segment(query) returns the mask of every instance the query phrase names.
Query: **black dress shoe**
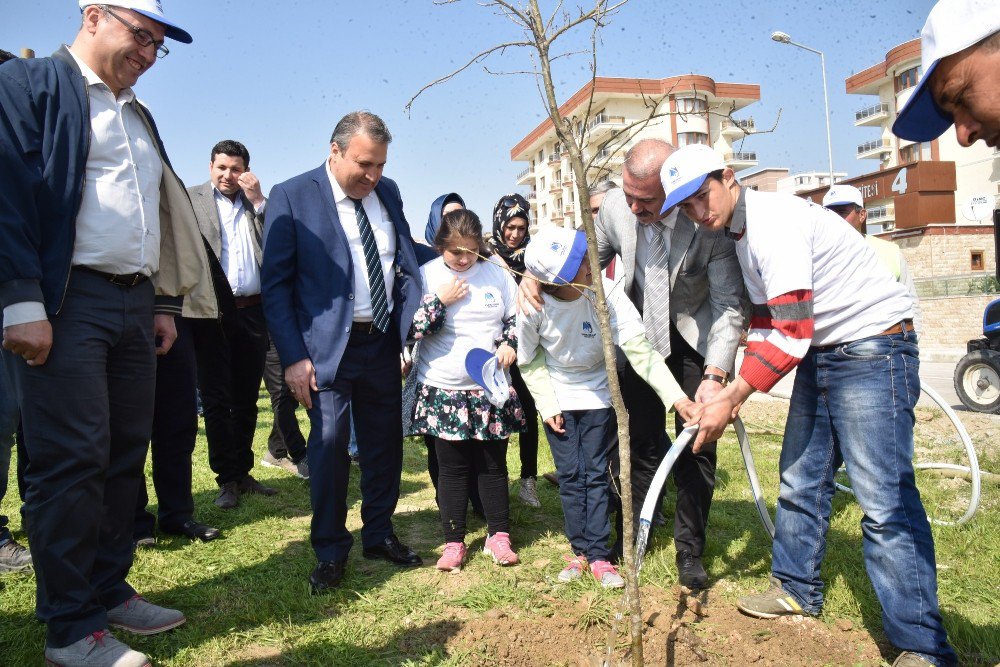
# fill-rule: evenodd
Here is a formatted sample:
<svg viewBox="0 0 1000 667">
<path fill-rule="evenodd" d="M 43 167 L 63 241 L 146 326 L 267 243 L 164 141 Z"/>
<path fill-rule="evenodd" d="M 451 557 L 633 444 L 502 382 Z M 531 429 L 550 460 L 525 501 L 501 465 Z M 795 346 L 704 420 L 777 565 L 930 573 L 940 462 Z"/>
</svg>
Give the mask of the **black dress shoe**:
<svg viewBox="0 0 1000 667">
<path fill-rule="evenodd" d="M 693 556 L 689 551 L 679 551 L 676 556 L 676 561 L 679 579 L 680 584 L 690 589 L 701 589 L 706 587 L 708 577 L 700 558 Z"/>
<path fill-rule="evenodd" d="M 216 506 L 222 509 L 231 509 L 239 506 L 239 489 L 236 482 L 227 482 L 220 487 L 220 491 L 216 499 L 213 501 Z"/>
<path fill-rule="evenodd" d="M 309 577 L 312 593 L 321 593 L 333 588 L 338 587 L 343 579 L 345 566 L 346 561 L 320 561 Z"/>
<path fill-rule="evenodd" d="M 205 542 L 218 538 L 221 534 L 219 529 L 205 524 L 200 523 L 192 519 L 186 522 L 180 527 L 166 527 L 161 526 L 161 531 L 169 534 L 186 536 L 192 539 L 198 539 Z"/>
<path fill-rule="evenodd" d="M 252 493 L 268 496 L 272 496 L 280 493 L 277 489 L 265 486 L 256 480 L 253 476 L 248 474 L 238 485 L 238 489 L 241 494 Z"/>
<path fill-rule="evenodd" d="M 363 557 L 370 560 L 377 559 L 381 559 L 389 561 L 401 566 L 410 567 L 422 565 L 422 558 L 407 546 L 402 544 L 394 534 L 390 534 L 381 544 L 371 547 L 367 547 L 363 549 Z"/>
</svg>

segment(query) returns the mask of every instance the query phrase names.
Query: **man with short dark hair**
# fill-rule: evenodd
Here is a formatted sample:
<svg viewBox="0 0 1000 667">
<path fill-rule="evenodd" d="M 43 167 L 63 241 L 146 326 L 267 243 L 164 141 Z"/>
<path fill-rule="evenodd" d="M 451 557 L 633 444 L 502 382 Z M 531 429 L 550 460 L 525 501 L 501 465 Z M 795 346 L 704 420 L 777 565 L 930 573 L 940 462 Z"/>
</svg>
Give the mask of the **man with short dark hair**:
<svg viewBox="0 0 1000 667">
<path fill-rule="evenodd" d="M 188 189 L 201 230 L 224 272 L 234 302 L 229 319 L 193 322 L 199 388 L 201 393 L 210 464 L 220 488 L 215 504 L 224 510 L 236 507 L 242 494 L 276 495 L 277 490 L 263 485 L 250 474 L 254 464 L 253 442 L 258 415 L 257 404 L 269 339 L 261 300 L 260 271 L 265 200 L 258 178 L 249 170 L 250 157 L 247 148 L 237 140 L 222 140 L 213 147 L 210 156 L 210 181 Z"/>
<path fill-rule="evenodd" d="M 329 156 L 323 165 L 274 187 L 268 205 L 262 282 L 265 310 L 291 393 L 307 408 L 312 425 L 307 446 L 313 516 L 310 538 L 319 562 L 309 580 L 314 591 L 325 591 L 340 584 L 353 539 L 346 527 L 351 415 L 356 429 L 361 476 L 363 557 L 384 559 L 402 566 L 421 565 L 420 557 L 396 538 L 391 520 L 398 499 L 402 461 L 402 446 L 400 354 L 422 294 L 419 269 L 398 186 L 382 174 L 392 136 L 381 119 L 368 111 L 347 113 L 338 123 L 331 138 Z"/>
<path fill-rule="evenodd" d="M 690 145 L 676 151 L 663 165 L 664 209 L 676 206 L 706 231 L 724 232 L 733 238 L 746 287 L 754 306 L 743 363 L 735 380 L 704 407 L 694 450 L 717 437 L 752 393 L 769 390 L 794 367 L 796 374 L 779 462 L 780 482 L 769 589 L 740 599 L 739 610 L 759 618 L 820 613 L 824 602 L 821 570 L 834 495 L 834 474 L 843 461 L 855 496 L 864 514 L 861 522 L 865 565 L 882 608 L 883 628 L 889 640 L 903 651 L 894 665 L 953 665 L 957 657 L 949 644 L 937 603 L 937 580 L 933 538 L 915 481 L 912 461 L 914 409 L 920 391 L 918 346 L 912 320 L 913 301 L 866 242 L 837 215 L 807 200 L 787 194 L 760 192 L 741 187 L 719 155 L 705 145 Z"/>
<path fill-rule="evenodd" d="M 208 275 L 206 254 L 184 186 L 171 167 L 150 112 L 137 101 L 131 86 L 167 51 L 164 37 L 190 44 L 192 36 L 165 18 L 160 0 L 119 0 L 99 5 L 80 0 L 83 22 L 72 45 L 49 58 L 12 60 L 0 67 L 0 239 L 0 302 L 4 316 L 3 347 L 15 356 L 10 364 L 30 463 L 26 471 L 25 519 L 37 581 L 36 615 L 47 624 L 45 660 L 58 665 L 149 665 L 148 658 L 110 636 L 108 626 L 146 635 L 173 629 L 187 620 L 181 612 L 150 604 L 125 581 L 133 561 L 133 515 L 151 428 L 156 356 L 168 353 L 177 335 L 173 319 L 188 294 L 193 316 L 215 318 L 219 313 Z"/>
</svg>

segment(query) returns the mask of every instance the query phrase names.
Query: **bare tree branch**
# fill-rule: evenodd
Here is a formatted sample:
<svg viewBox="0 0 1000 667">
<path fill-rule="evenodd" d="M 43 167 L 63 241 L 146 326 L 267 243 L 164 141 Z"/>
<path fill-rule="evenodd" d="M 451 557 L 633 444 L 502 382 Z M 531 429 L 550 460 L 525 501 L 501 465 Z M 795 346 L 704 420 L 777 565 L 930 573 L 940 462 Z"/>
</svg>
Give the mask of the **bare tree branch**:
<svg viewBox="0 0 1000 667">
<path fill-rule="evenodd" d="M 504 50 L 511 47 L 533 47 L 534 43 L 523 41 L 516 41 L 514 42 L 508 42 L 491 47 L 477 54 L 463 65 L 450 73 L 435 80 L 425 85 L 414 95 L 410 99 L 407 103 L 404 108 L 409 115 L 413 102 L 424 92 L 430 88 L 453 78 L 466 69 L 495 52 Z"/>
</svg>

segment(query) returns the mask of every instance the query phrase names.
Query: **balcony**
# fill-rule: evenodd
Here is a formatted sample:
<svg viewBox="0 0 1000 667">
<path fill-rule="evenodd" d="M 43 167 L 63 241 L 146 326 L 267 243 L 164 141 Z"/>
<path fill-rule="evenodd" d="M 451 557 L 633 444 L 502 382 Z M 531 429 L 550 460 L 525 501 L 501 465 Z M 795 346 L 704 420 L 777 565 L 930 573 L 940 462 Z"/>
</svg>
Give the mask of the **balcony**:
<svg viewBox="0 0 1000 667">
<path fill-rule="evenodd" d="M 625 127 L 630 121 L 623 116 L 611 115 L 601 113 L 592 119 L 588 125 L 588 131 L 592 140 L 600 136 L 617 130 Z"/>
<path fill-rule="evenodd" d="M 735 171 L 737 171 L 758 165 L 758 160 L 756 152 L 734 152 L 725 154 L 724 159 L 726 166 L 731 168 Z"/>
<path fill-rule="evenodd" d="M 891 144 L 887 141 L 880 139 L 867 142 L 857 146 L 857 159 L 884 159 L 882 154 L 892 152 Z"/>
<path fill-rule="evenodd" d="M 535 173 L 533 167 L 529 166 L 528 168 L 519 173 L 516 179 L 516 183 L 519 185 L 525 185 L 529 184 L 533 181 Z"/>
<path fill-rule="evenodd" d="M 749 118 L 745 119 L 724 119 L 721 124 L 720 128 L 723 135 L 731 137 L 740 137 L 757 132 L 756 131 L 754 118 Z"/>
<path fill-rule="evenodd" d="M 624 151 L 620 151 L 613 149 L 605 148 L 597 153 L 595 156 L 595 166 L 609 165 L 614 164 L 622 164 L 624 161 Z"/>
<path fill-rule="evenodd" d="M 530 202 L 534 203 L 537 199 L 537 193 L 535 190 L 531 190 L 528 194 L 526 199 Z"/>
<path fill-rule="evenodd" d="M 563 212 L 566 216 L 573 217 L 575 214 L 575 206 L 573 203 L 569 203 L 563 206 Z"/>
<path fill-rule="evenodd" d="M 548 164 L 552 165 L 560 163 L 562 158 L 562 153 L 558 151 L 555 151 L 548 156 Z"/>
<path fill-rule="evenodd" d="M 870 106 L 860 110 L 855 113 L 855 126 L 879 126 L 889 117 L 889 109 L 888 105 L 883 103 Z"/>
<path fill-rule="evenodd" d="M 550 194 L 555 195 L 560 195 L 563 189 L 561 183 L 557 182 L 553 182 L 548 190 Z"/>
<path fill-rule="evenodd" d="M 571 187 L 573 184 L 574 180 L 572 176 L 568 175 L 563 178 L 562 183 L 563 187 Z"/>
</svg>

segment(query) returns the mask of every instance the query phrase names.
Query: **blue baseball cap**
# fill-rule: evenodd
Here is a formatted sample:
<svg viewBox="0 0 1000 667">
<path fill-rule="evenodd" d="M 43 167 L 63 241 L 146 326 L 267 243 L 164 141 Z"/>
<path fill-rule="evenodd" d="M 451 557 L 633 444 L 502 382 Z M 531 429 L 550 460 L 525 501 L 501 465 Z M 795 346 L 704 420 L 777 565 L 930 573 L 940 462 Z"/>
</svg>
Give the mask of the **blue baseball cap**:
<svg viewBox="0 0 1000 667">
<path fill-rule="evenodd" d="M 725 162 L 717 152 L 708 146 L 700 144 L 693 144 L 681 148 L 672 153 L 663 164 L 660 173 L 660 180 L 665 193 L 665 201 L 660 211 L 661 215 L 677 205 L 698 191 L 709 174 L 726 168 Z"/>
<path fill-rule="evenodd" d="M 554 225 L 545 225 L 536 234 L 525 250 L 525 265 L 528 271 L 541 280 L 561 285 L 572 283 L 586 255 L 587 247 L 586 233 L 581 230 L 573 230 Z"/>
<path fill-rule="evenodd" d="M 481 348 L 473 348 L 467 354 L 465 362 L 466 371 L 474 382 L 485 390 L 488 400 L 497 407 L 503 407 L 510 395 L 509 382 L 505 372 L 499 365 L 498 360 L 494 353 Z"/>
<path fill-rule="evenodd" d="M 1000 3 L 995 0 L 940 0 L 931 10 L 921 33 L 922 76 L 899 113 L 892 127 L 893 133 L 900 138 L 917 142 L 926 142 L 937 138 L 953 124 L 954 118 L 938 106 L 934 100 L 929 85 L 932 75 L 941 60 L 965 49 L 1000 31 Z"/>
</svg>

